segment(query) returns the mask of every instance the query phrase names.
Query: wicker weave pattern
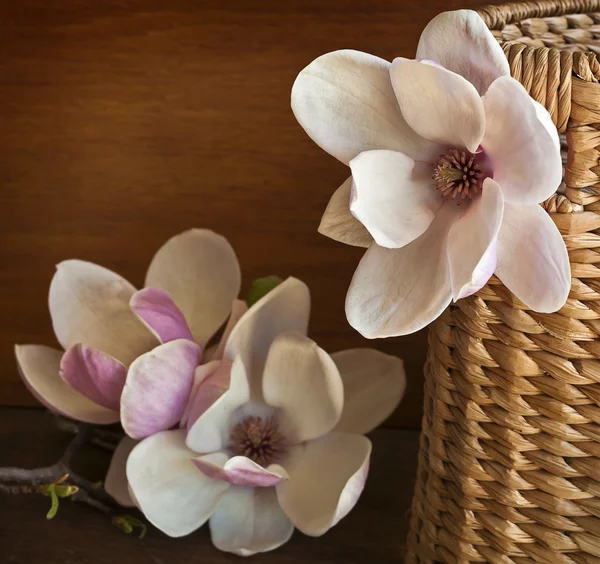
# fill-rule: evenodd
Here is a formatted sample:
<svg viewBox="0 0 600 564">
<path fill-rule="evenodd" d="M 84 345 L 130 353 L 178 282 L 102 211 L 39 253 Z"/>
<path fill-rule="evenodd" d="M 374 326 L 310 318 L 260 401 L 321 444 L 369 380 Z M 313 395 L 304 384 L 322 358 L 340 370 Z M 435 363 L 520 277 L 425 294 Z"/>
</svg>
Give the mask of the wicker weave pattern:
<svg viewBox="0 0 600 564">
<path fill-rule="evenodd" d="M 568 147 L 565 170 L 565 195 L 556 195 L 544 204 L 564 236 L 570 255 L 573 277 L 570 298 L 560 313 L 540 314 L 530 311 L 495 278 L 478 294 L 452 305 L 430 329 L 428 361 L 425 372 L 425 407 L 418 474 L 412 513 L 407 562 L 413 564 L 488 562 L 494 564 L 545 562 L 551 564 L 600 563 L 600 292 L 600 69 L 594 53 L 600 26 L 600 0 L 570 0 L 520 4 L 486 8 L 480 12 L 504 47 L 514 77 L 521 81 L 533 97 L 548 108 Z"/>
</svg>

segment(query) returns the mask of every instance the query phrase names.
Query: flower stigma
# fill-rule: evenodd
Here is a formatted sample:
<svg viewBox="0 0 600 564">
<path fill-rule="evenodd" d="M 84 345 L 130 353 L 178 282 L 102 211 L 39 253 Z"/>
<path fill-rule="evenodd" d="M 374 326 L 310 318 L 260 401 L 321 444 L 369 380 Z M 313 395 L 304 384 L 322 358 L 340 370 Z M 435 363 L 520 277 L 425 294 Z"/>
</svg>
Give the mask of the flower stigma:
<svg viewBox="0 0 600 564">
<path fill-rule="evenodd" d="M 279 430 L 279 426 L 275 417 L 264 418 L 257 416 L 249 416 L 236 425 L 231 432 L 229 450 L 235 455 L 244 456 L 264 467 L 277 461 L 285 454 L 285 438 Z"/>
<path fill-rule="evenodd" d="M 482 191 L 484 180 L 492 175 L 481 166 L 485 158 L 483 153 L 474 154 L 466 150 L 453 148 L 440 156 L 434 167 L 433 178 L 436 184 L 436 188 L 444 199 L 453 200 L 459 205 L 466 200 L 471 200 Z"/>
</svg>

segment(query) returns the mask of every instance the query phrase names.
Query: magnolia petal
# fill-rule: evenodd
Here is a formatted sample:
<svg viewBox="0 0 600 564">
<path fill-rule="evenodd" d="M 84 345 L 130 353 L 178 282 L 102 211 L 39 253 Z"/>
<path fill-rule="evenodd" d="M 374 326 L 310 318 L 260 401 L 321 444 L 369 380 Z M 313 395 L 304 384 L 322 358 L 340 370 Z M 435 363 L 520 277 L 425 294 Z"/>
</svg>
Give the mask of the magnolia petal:
<svg viewBox="0 0 600 564">
<path fill-rule="evenodd" d="M 186 427 L 189 431 L 198 418 L 203 414 L 229 390 L 231 382 L 231 372 L 233 363 L 227 360 L 223 361 L 212 361 L 207 365 L 199 366 L 196 371 L 195 379 L 198 383 L 190 396 L 188 417 Z"/>
<path fill-rule="evenodd" d="M 429 59 L 462 76 L 476 87 L 480 95 L 484 95 L 491 83 L 501 76 L 510 76 L 510 67 L 502 49 L 481 18 L 476 12 L 469 10 L 460 10 L 441 13 L 427 25 L 422 34 L 417 48 L 417 59 Z"/>
<path fill-rule="evenodd" d="M 247 488 L 230 488 L 221 499 L 217 508 L 209 522 L 212 541 L 216 548 L 220 550 L 233 553 L 239 556 L 249 556 L 257 553 L 271 551 L 285 544 L 292 536 L 294 527 L 281 509 L 274 489 L 270 488 L 251 489 Z"/>
<path fill-rule="evenodd" d="M 344 388 L 344 406 L 341 418 L 336 427 L 336 431 L 360 434 L 366 434 L 373 430 L 391 415 L 398 405 L 404 394 L 406 387 L 406 376 L 403 362 L 400 358 L 382 353 L 373 349 L 352 349 L 334 353 L 331 355 L 340 373 Z"/>
<path fill-rule="evenodd" d="M 100 350 L 127 365 L 136 357 L 155 346 L 156 340 L 131 310 L 129 306 L 129 300 L 136 290 L 132 285 L 116 273 L 95 264 L 79 260 L 68 260 L 59 264 L 50 286 L 49 297 L 49 305 L 54 331 L 58 340 L 65 350 L 79 343 Z"/>
<path fill-rule="evenodd" d="M 351 50 L 342 50 L 323 55 L 316 59 L 299 74 L 292 89 L 291 100 L 292 109 L 297 120 L 314 142 L 327 152 L 345 164 L 364 151 L 376 149 L 387 149 L 402 152 L 417 160 L 427 160 L 440 152 L 437 147 L 421 138 L 408 126 L 398 107 L 389 76 L 390 63 L 373 55 Z"/>
<path fill-rule="evenodd" d="M 289 332 L 280 335 L 273 342 L 266 362 L 263 380 L 263 396 L 267 404 L 280 410 L 278 417 L 283 435 L 296 444 L 322 436 L 332 430 L 338 422 L 342 413 L 344 398 L 343 384 L 336 366 L 331 357 L 312 340 L 298 333 Z"/>
<path fill-rule="evenodd" d="M 236 357 L 230 370 L 230 380 L 229 387 L 215 400 L 211 399 L 212 403 L 197 417 L 193 417 L 196 407 L 192 407 L 189 420 L 186 441 L 187 446 L 198 453 L 208 453 L 220 450 L 226 447 L 229 440 L 233 418 L 237 409 L 248 402 L 250 398 L 250 391 L 245 368 L 241 357 Z M 206 385 L 212 385 L 213 375 L 200 385 L 197 392 L 195 401 L 202 401 Z M 205 393 L 213 393 L 212 389 Z"/>
<path fill-rule="evenodd" d="M 148 270 L 145 283 L 147 287 L 158 288 L 166 292 L 184 315 L 195 341 L 203 347 L 206 343 L 225 321 L 230 312 L 231 303 L 240 291 L 241 275 L 238 260 L 229 242 L 223 237 L 209 230 L 192 229 L 170 239 L 156 253 Z"/>
<path fill-rule="evenodd" d="M 156 527 L 171 537 L 179 537 L 187 535 L 202 526 L 214 512 L 222 496 L 229 487 L 227 482 L 212 479 L 199 471 L 192 461 L 196 454 L 185 446 L 185 430 L 179 429 L 170 431 L 163 431 L 140 442 L 132 451 L 127 460 L 127 477 L 135 500 L 146 518 Z"/>
<path fill-rule="evenodd" d="M 321 536 L 348 514 L 362 493 L 368 472 L 371 443 L 365 436 L 335 432 L 321 438 L 291 448 L 287 457 L 282 463 L 289 475 L 289 479 L 276 486 L 277 498 L 285 514 L 300 531 L 309 536 Z"/>
<path fill-rule="evenodd" d="M 113 411 L 119 411 L 121 394 L 124 386 L 127 374 L 127 368 L 117 360 L 104 352 L 91 348 L 81 344 L 77 344 L 66 351 L 61 360 L 60 367 L 60 375 L 71 387 L 84 395 L 97 404 Z"/>
<path fill-rule="evenodd" d="M 440 67 L 403 58 L 397 58 L 392 62 L 391 73 L 392 84 L 403 115 L 409 125 L 420 135 L 434 142 L 445 146 L 465 148 L 472 152 L 476 152 L 482 141 L 485 129 L 485 117 L 483 103 L 475 87 L 459 75 Z"/>
<path fill-rule="evenodd" d="M 571 283 L 571 274 L 568 254 L 563 240 L 555 224 L 545 210 L 539 205 L 524 206 L 505 203 L 504 217 L 498 237 L 498 263 L 496 274 L 505 285 L 524 303 L 532 310 L 543 313 L 555 312 L 564 306 L 569 294 Z"/>
<path fill-rule="evenodd" d="M 198 388 L 206 380 L 220 368 L 222 364 L 222 362 L 218 360 L 212 360 L 197 367 L 194 374 L 194 378 L 188 401 L 180 422 L 179 426 L 187 428 L 188 422 L 192 413 L 192 409 Z M 227 376 L 227 384 L 225 390 L 229 384 L 229 376 Z"/>
<path fill-rule="evenodd" d="M 217 348 L 211 357 L 211 361 L 213 359 L 221 360 L 225 353 L 226 344 L 233 329 L 242 317 L 248 310 L 248 306 L 246 302 L 239 299 L 233 301 L 230 315 Z"/>
<path fill-rule="evenodd" d="M 385 150 L 363 152 L 350 162 L 354 184 L 354 190 L 350 208 L 352 213 L 367 229 L 379 246 L 390 248 L 400 248 L 414 240 L 426 231 L 443 202 L 433 184 L 431 166 L 418 163 L 401 153 Z"/>
<path fill-rule="evenodd" d="M 328 204 L 318 229 L 319 233 L 339 242 L 354 246 L 363 247 L 368 247 L 374 239 L 361 222 L 354 217 L 350 210 L 350 202 L 353 179 L 350 177 L 335 191 Z"/>
<path fill-rule="evenodd" d="M 240 320 L 232 331 L 225 348 L 225 357 L 232 359 L 239 355 L 247 372 L 253 396 L 259 398 L 262 386 L 262 376 L 268 352 L 274 339 L 281 333 L 289 331 L 296 331 L 303 334 L 307 334 L 310 311 L 310 295 L 308 287 L 298 279 L 290 277 L 253 305 Z"/>
<path fill-rule="evenodd" d="M 497 183 L 488 177 L 484 182 L 481 195 L 472 201 L 461 216 L 456 220 L 450 229 L 448 237 L 448 258 L 449 262 L 453 297 L 455 301 L 473 294 L 482 288 L 493 274 L 497 264 L 496 247 L 496 239 L 501 225 L 504 207 L 502 192 Z"/>
<path fill-rule="evenodd" d="M 76 420 L 94 424 L 109 424 L 119 421 L 119 413 L 96 404 L 66 383 L 59 375 L 60 365 L 63 352 L 46 346 L 38 345 L 15 345 L 15 354 L 20 374 L 26 386 L 37 399 L 50 410 Z"/>
<path fill-rule="evenodd" d="M 104 490 L 111 496 L 123 507 L 135 507 L 136 505 L 129 492 L 129 484 L 127 479 L 126 470 L 127 460 L 132 450 L 139 443 L 126 435 L 119 443 L 113 454 L 109 468 L 104 483 Z"/>
<path fill-rule="evenodd" d="M 193 337 L 182 313 L 177 307 L 169 295 L 161 290 L 154 288 L 145 288 L 135 293 L 130 300 L 130 306 L 134 312 L 157 338 L 162 343 L 178 339 L 187 339 L 193 341 Z"/>
<path fill-rule="evenodd" d="M 198 345 L 188 340 L 180 339 L 160 345 L 151 351 L 141 356 L 131 364 L 121 399 L 121 420 L 125 432 L 134 439 L 141 439 L 176 425 L 182 417 L 192 388 L 195 370 L 200 361 L 201 351 Z"/>
<path fill-rule="evenodd" d="M 452 294 L 447 256 L 447 233 L 460 209 L 453 203 L 447 203 L 440 210 L 429 228 L 422 236 L 401 249 L 387 249 L 374 245 L 369 248 L 360 262 L 352 280 L 346 300 L 346 313 L 349 323 L 366 338 L 378 338 L 410 334 L 424 327 L 439 316 L 451 301 Z"/>
<path fill-rule="evenodd" d="M 505 200 L 509 203 L 527 205 L 542 202 L 554 193 L 562 181 L 562 163 L 559 146 L 556 142 L 556 133 L 551 134 L 548 128 L 548 119 L 540 119 L 541 110 L 518 81 L 510 77 L 502 77 L 495 81 L 490 87 L 484 99 L 487 126 L 482 145 L 492 164 L 494 180 L 500 185 Z"/>
<path fill-rule="evenodd" d="M 224 458 L 220 460 L 209 460 L 206 456 L 195 458 L 193 461 L 200 470 L 208 476 L 212 478 L 224 480 L 233 485 L 249 487 L 272 487 L 277 485 L 287 478 L 287 474 L 279 468 L 264 468 L 255 462 L 243 456 L 235 456 L 230 458 L 224 453 Z"/>
</svg>

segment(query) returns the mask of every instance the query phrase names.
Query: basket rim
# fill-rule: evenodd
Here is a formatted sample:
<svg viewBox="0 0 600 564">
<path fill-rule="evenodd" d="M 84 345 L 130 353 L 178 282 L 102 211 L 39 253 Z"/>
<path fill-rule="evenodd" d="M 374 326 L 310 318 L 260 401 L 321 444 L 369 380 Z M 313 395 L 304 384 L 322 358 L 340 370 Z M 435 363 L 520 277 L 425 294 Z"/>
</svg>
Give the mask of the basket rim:
<svg viewBox="0 0 600 564">
<path fill-rule="evenodd" d="M 477 11 L 484 20 L 489 28 L 493 30 L 501 30 L 505 25 L 529 18 L 559 16 L 600 11 L 600 0 L 542 0 L 538 1 L 511 3 L 500 5 L 489 5 L 478 9 Z"/>
</svg>

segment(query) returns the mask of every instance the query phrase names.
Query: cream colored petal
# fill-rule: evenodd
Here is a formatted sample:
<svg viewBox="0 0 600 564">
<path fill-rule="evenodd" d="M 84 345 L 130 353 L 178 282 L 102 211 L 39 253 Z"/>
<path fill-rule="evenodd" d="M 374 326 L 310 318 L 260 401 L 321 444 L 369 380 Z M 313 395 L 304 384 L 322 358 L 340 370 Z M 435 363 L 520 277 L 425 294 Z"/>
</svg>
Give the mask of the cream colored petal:
<svg viewBox="0 0 600 564">
<path fill-rule="evenodd" d="M 349 245 L 361 247 L 367 247 L 372 243 L 373 239 L 368 231 L 352 214 L 350 210 L 350 201 L 352 185 L 352 177 L 350 177 L 336 190 L 330 200 L 325 211 L 318 229 L 319 233 L 332 239 Z"/>
<path fill-rule="evenodd" d="M 282 465 L 289 474 L 289 479 L 276 486 L 277 497 L 283 510 L 292 523 L 303 533 L 312 536 L 321 536 L 348 514 L 357 502 L 363 490 L 368 473 L 371 442 L 364 436 L 336 432 L 314 441 L 310 441 L 292 448 Z"/>
<path fill-rule="evenodd" d="M 389 72 L 390 63 L 373 55 L 351 50 L 342 50 L 323 55 L 311 63 L 298 76 L 292 89 L 291 105 L 297 120 L 317 145 L 345 164 L 365 150 L 386 149 L 402 152 L 417 160 L 428 160 L 439 153 L 439 149 L 433 144 L 422 139 L 408 126 L 399 109 L 391 84 Z"/>
<path fill-rule="evenodd" d="M 279 409 L 279 421 L 283 435 L 290 441 L 298 443 L 320 437 L 332 430 L 339 420 L 343 409 L 344 393 L 342 381 L 337 368 L 331 357 L 312 340 L 298 333 L 288 332 L 277 337 L 270 348 L 264 372 L 263 387 L 263 394 L 266 404 Z"/>
<path fill-rule="evenodd" d="M 502 190 L 504 199 L 512 204 L 529 205 L 542 202 L 554 193 L 562 181 L 562 162 L 557 137 L 556 128 L 550 129 L 549 116 L 540 118 L 543 114 L 542 109 L 533 100 L 519 82 L 510 77 L 503 77 L 494 82 L 490 87 L 484 99 L 487 126 L 482 146 L 491 163 L 493 178 L 499 185 Z"/>
<path fill-rule="evenodd" d="M 95 424 L 110 424 L 119 421 L 119 415 L 118 411 L 111 410 L 94 403 L 85 396 L 69 386 L 59 375 L 60 365 L 63 352 L 46 346 L 38 345 L 15 345 L 15 354 L 20 374 L 26 386 L 39 401 L 52 411 L 73 419 Z"/>
<path fill-rule="evenodd" d="M 157 344 L 157 340 L 131 310 L 129 302 L 136 289 L 118 274 L 95 264 L 79 260 L 68 260 L 59 264 L 50 286 L 49 297 L 49 307 L 55 334 L 62 347 L 67 349 L 79 343 L 106 353 L 126 365 L 138 356 Z"/>
<path fill-rule="evenodd" d="M 472 152 L 476 152 L 483 138 L 485 130 L 485 117 L 483 104 L 480 96 L 474 86 L 461 76 L 441 67 L 403 58 L 397 58 L 392 62 L 391 75 L 393 87 L 403 115 L 410 127 L 426 139 L 446 147 L 465 148 Z"/>
<path fill-rule="evenodd" d="M 424 327 L 439 316 L 450 302 L 452 297 L 447 252 L 447 234 L 460 208 L 454 204 L 448 203 L 443 206 L 428 230 L 420 237 L 402 249 L 385 249 L 374 244 L 365 253 L 353 277 L 346 300 L 346 313 L 349 323 L 366 338 L 379 338 L 410 334 Z"/>
<path fill-rule="evenodd" d="M 307 333 L 310 311 L 310 295 L 308 287 L 298 279 L 290 277 L 253 305 L 239 321 L 231 333 L 225 348 L 225 357 L 231 360 L 239 355 L 247 372 L 252 394 L 255 399 L 260 399 L 262 384 L 262 376 L 268 352 L 274 340 L 279 334 L 289 331 L 296 331 L 303 334 Z"/>
<path fill-rule="evenodd" d="M 142 441 L 132 451 L 127 460 L 127 477 L 135 500 L 143 514 L 154 526 L 171 537 L 180 537 L 191 533 L 207 522 L 214 512 L 221 498 L 230 486 L 227 482 L 210 478 L 201 472 L 194 464 L 192 459 L 196 454 L 185 446 L 185 431 L 180 429 L 161 432 Z"/>
<path fill-rule="evenodd" d="M 502 49 L 481 18 L 474 10 L 457 10 L 443 13 L 435 17 L 426 27 L 421 36 L 417 51 L 417 59 L 429 59 L 462 76 L 476 87 L 480 95 L 484 95 L 488 88 L 495 79 L 501 76 L 510 76 L 510 70 L 507 59 Z"/>
<path fill-rule="evenodd" d="M 135 507 L 136 505 L 129 492 L 129 485 L 127 480 L 126 469 L 127 460 L 132 449 L 140 442 L 125 436 L 120 442 L 113 454 L 104 484 L 105 491 L 110 495 L 123 507 Z"/>
<path fill-rule="evenodd" d="M 209 522 L 213 544 L 220 550 L 233 553 L 239 556 L 248 556 L 258 553 L 274 550 L 287 542 L 293 534 L 294 527 L 279 506 L 274 488 L 244 488 L 232 487 L 223 497 Z"/>
<path fill-rule="evenodd" d="M 167 293 L 184 315 L 196 342 L 203 346 L 222 325 L 230 313 L 232 301 L 238 296 L 241 282 L 240 266 L 234 251 L 228 241 L 223 237 L 209 230 L 201 229 L 192 229 L 173 237 L 162 246 L 155 255 L 150 265 L 146 278 L 146 286 L 160 289 Z"/>
<path fill-rule="evenodd" d="M 568 297 L 571 285 L 571 275 L 569 259 L 564 242 L 555 224 L 545 210 L 539 205 L 521 206 L 506 203 L 503 222 L 498 237 L 498 263 L 496 274 L 500 279 L 522 302 L 535 311 L 545 313 L 555 312 L 564 306 Z"/>
<path fill-rule="evenodd" d="M 406 376 L 403 362 L 400 358 L 382 353 L 374 349 L 352 349 L 334 353 L 331 355 L 340 373 L 344 388 L 344 407 L 341 418 L 336 427 L 335 431 L 362 434 L 369 433 L 389 417 L 400 403 L 406 388 Z"/>
</svg>

